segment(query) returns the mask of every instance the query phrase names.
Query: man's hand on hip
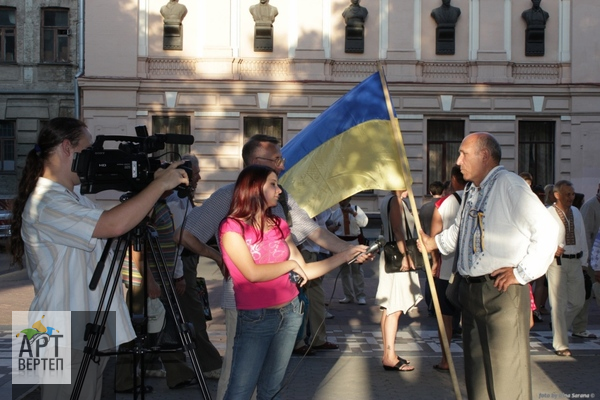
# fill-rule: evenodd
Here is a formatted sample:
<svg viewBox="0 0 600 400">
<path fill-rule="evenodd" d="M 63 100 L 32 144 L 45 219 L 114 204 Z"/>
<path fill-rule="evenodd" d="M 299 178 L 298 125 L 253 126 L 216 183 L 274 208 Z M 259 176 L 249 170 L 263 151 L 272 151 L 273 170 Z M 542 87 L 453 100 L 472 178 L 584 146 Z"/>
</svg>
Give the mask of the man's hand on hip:
<svg viewBox="0 0 600 400">
<path fill-rule="evenodd" d="M 514 267 L 504 267 L 498 269 L 494 271 L 490 274 L 495 280 L 494 286 L 501 292 L 506 292 L 509 286 L 515 284 L 520 284 L 516 278 L 514 274 Z"/>
</svg>

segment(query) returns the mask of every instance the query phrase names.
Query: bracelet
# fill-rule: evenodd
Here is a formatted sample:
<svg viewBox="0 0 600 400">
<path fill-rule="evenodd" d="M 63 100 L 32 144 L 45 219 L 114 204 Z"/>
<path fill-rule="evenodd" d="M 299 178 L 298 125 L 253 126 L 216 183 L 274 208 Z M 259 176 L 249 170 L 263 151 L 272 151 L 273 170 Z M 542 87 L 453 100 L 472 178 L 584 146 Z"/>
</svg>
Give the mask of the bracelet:
<svg viewBox="0 0 600 400">
<path fill-rule="evenodd" d="M 184 280 L 184 276 L 177 278 L 174 279 L 174 283 L 177 283 L 183 280 Z"/>
</svg>

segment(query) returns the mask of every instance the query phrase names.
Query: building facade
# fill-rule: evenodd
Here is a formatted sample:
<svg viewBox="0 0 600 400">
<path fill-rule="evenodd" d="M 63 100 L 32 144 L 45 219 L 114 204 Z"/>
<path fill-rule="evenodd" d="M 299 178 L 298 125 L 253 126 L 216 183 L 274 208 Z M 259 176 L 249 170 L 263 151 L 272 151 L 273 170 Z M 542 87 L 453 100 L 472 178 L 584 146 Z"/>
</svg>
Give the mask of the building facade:
<svg viewBox="0 0 600 400">
<path fill-rule="evenodd" d="M 57 116 L 71 116 L 75 114 L 74 93 L 74 79 L 78 70 L 77 44 L 78 0 L 32 0 L 28 1 L 16 0 L 2 0 L 0 4 L 0 198 L 11 198 L 16 194 L 18 179 L 27 154 L 35 142 L 37 133 L 45 121 Z"/>
<path fill-rule="evenodd" d="M 463 136 L 474 131 L 489 131 L 502 143 L 503 163 L 509 170 L 533 173 L 535 183 L 543 185 L 570 178 L 577 191 L 592 197 L 598 187 L 600 160 L 596 155 L 600 147 L 600 52 L 596 39 L 600 22 L 600 3 L 595 0 L 542 0 L 540 7 L 548 16 L 535 26 L 529 24 L 527 17 L 535 3 L 529 0 L 452 0 L 450 5 L 461 10 L 449 32 L 431 13 L 444 5 L 441 0 L 363 0 L 359 5 L 369 10 L 362 29 L 363 52 L 347 51 L 347 29 L 343 11 L 352 4 L 347 0 L 272 0 L 261 7 L 277 7 L 262 13 L 271 19 L 260 28 L 250 10 L 259 0 L 86 0 L 85 5 L 85 65 L 77 83 L 78 113 L 94 135 L 135 135 L 135 126 L 146 125 L 151 133 L 173 133 L 194 135 L 193 145 L 179 149 L 199 155 L 203 178 L 197 190 L 197 200 L 203 200 L 219 187 L 234 180 L 242 166 L 240 154 L 245 138 L 259 131 L 280 137 L 283 145 L 348 90 L 383 66 L 407 151 L 416 197 L 426 194 L 428 182 L 447 179 Z M 357 195 L 357 203 L 367 211 L 377 212 L 381 192 Z M 187 11 L 180 23 L 165 15 L 164 6 L 184 5 Z M 33 125 L 29 134 L 19 135 L 19 156 L 31 144 Z M 271 34 L 272 48 L 256 42 Z M 111 194 L 99 193 L 97 199 L 111 198 Z"/>
</svg>

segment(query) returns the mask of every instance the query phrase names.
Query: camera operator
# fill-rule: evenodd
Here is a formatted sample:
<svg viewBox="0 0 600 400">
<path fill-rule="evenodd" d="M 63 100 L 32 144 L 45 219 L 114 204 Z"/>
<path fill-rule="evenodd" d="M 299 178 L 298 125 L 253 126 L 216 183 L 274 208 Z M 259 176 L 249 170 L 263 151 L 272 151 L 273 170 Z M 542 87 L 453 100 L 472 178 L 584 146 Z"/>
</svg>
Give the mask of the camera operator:
<svg viewBox="0 0 600 400">
<path fill-rule="evenodd" d="M 36 291 L 29 310 L 36 311 L 88 311 L 92 313 L 98 309 L 102 290 L 88 290 L 90 279 L 103 252 L 105 241 L 100 239 L 120 236 L 134 228 L 146 215 L 161 195 L 179 184 L 189 184 L 185 170 L 175 168 L 182 162 L 173 163 L 168 169 L 157 172 L 154 180 L 135 197 L 109 210 L 97 209 L 93 202 L 79 194 L 74 188 L 80 181 L 76 173 L 71 170 L 74 154 L 90 146 L 92 138 L 85 124 L 79 120 L 61 117 L 50 120 L 40 133 L 34 148 L 28 153 L 14 206 L 14 219 L 12 225 L 11 250 L 15 262 L 25 266 Z M 105 350 L 131 340 L 135 337 L 123 297 L 120 284 L 109 311 L 114 311 L 116 321 L 107 325 L 99 350 Z M 101 399 L 102 373 L 107 361 L 106 357 L 101 357 L 98 363 L 90 362 L 80 398 L 91 399 Z M 74 385 L 41 385 L 42 399 L 62 399 L 69 398 Z M 73 348 L 71 369 L 73 383 L 84 353 Z M 76 341 L 83 341 L 83 334 L 73 338 L 73 347 L 77 346 Z M 106 271 L 98 284 L 103 286 L 107 280 Z M 72 318 L 73 326 L 82 324 Z"/>
</svg>

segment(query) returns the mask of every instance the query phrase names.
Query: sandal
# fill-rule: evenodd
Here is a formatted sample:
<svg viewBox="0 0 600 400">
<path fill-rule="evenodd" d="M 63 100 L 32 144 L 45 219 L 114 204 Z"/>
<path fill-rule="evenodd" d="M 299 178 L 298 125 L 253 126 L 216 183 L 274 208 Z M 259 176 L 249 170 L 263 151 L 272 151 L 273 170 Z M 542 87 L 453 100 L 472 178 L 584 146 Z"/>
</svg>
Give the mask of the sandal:
<svg viewBox="0 0 600 400">
<path fill-rule="evenodd" d="M 563 350 L 555 351 L 555 354 L 559 356 L 565 357 L 566 356 L 571 356 L 572 354 L 570 350 L 569 349 L 565 349 Z"/>
<path fill-rule="evenodd" d="M 403 360 L 400 360 L 396 365 L 392 366 L 383 365 L 384 370 L 387 371 L 392 371 L 409 372 L 414 370 L 415 368 L 411 366 Z"/>
<path fill-rule="evenodd" d="M 399 356 L 397 356 L 398 361 L 404 362 L 406 364 L 411 364 L 411 362 L 410 361 L 403 358 Z"/>
</svg>

